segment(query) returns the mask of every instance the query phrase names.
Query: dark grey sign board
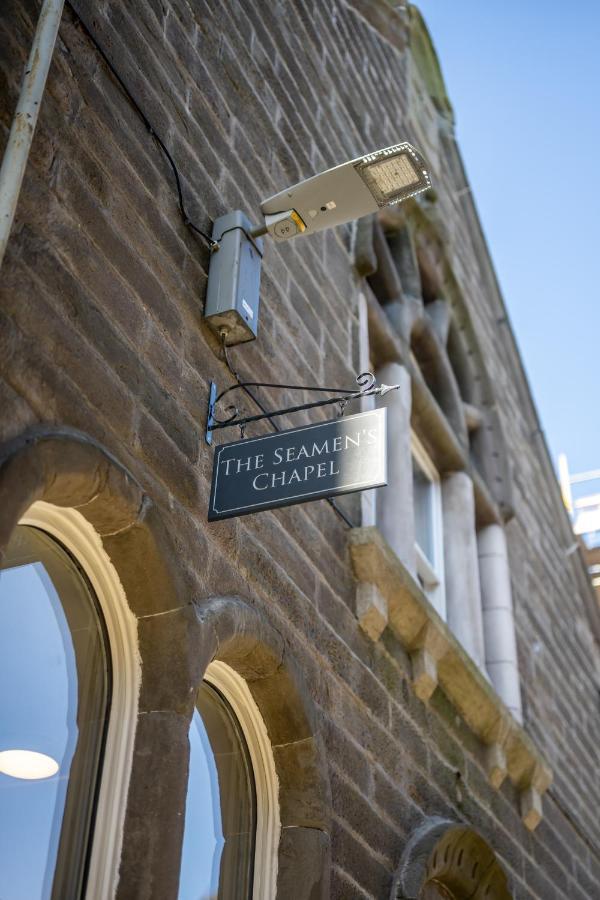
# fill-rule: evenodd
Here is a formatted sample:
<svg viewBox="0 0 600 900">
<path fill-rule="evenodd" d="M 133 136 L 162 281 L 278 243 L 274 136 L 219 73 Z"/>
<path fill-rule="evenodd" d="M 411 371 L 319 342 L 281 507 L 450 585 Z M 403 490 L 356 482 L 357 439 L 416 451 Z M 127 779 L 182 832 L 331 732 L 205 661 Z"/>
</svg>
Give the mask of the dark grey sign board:
<svg viewBox="0 0 600 900">
<path fill-rule="evenodd" d="M 211 521 L 382 486 L 387 483 L 386 430 L 386 409 L 382 408 L 325 422 L 221 445 L 215 449 L 212 485 L 208 517 Z"/>
</svg>

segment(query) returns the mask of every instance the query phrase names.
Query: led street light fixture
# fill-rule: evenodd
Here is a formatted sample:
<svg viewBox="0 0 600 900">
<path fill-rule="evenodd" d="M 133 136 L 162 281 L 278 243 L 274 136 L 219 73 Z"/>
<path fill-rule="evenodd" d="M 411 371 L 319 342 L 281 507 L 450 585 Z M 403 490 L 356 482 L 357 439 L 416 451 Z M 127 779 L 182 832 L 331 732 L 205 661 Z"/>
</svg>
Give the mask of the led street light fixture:
<svg viewBox="0 0 600 900">
<path fill-rule="evenodd" d="M 265 216 L 265 228 L 254 233 L 267 232 L 280 242 L 301 233 L 309 234 L 365 216 L 383 207 L 403 201 L 430 187 L 430 180 L 424 159 L 409 143 L 401 143 L 352 160 L 323 172 L 277 194 L 261 204 L 261 210 Z"/>
<path fill-rule="evenodd" d="M 403 201 L 429 188 L 431 183 L 426 164 L 420 153 L 408 143 L 403 142 L 346 162 L 297 184 L 265 200 L 261 205 L 265 223 L 254 228 L 239 210 L 218 218 L 214 223 L 212 236 L 217 246 L 211 257 L 204 316 L 213 330 L 230 345 L 254 339 L 257 335 L 260 272 L 263 250 L 261 236 L 269 233 L 278 243 L 302 234 L 311 234 L 376 212 L 381 208 Z"/>
</svg>

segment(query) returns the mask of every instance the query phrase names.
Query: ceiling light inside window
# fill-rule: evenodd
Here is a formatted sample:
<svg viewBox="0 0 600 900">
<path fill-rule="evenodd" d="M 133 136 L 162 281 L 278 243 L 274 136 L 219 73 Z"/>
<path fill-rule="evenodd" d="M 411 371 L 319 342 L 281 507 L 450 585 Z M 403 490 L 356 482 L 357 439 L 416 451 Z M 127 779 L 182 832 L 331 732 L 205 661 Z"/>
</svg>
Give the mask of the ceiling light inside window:
<svg viewBox="0 0 600 900">
<path fill-rule="evenodd" d="M 20 749 L 13 749 L 0 752 L 0 773 L 16 778 L 28 780 L 37 780 L 51 777 L 59 771 L 59 765 L 52 757 L 39 752 Z"/>
</svg>

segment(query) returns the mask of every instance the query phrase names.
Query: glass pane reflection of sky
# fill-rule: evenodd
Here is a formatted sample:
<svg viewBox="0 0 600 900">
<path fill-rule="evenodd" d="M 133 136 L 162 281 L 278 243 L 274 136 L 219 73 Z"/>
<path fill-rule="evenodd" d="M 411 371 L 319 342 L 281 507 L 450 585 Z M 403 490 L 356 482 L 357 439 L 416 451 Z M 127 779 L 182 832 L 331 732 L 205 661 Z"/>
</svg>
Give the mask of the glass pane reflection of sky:
<svg viewBox="0 0 600 900">
<path fill-rule="evenodd" d="M 0 571 L 0 749 L 29 749 L 48 754 L 60 764 L 57 776 L 39 781 L 27 781 L 0 774 L 0 899 L 5 900 L 40 900 L 49 897 L 64 806 L 67 780 L 77 737 L 77 678 L 74 652 L 69 630 L 59 598 L 42 564 L 38 562 Z"/>
<path fill-rule="evenodd" d="M 218 896 L 220 861 L 225 841 L 222 829 L 218 775 L 212 748 L 200 713 L 195 708 L 189 732 L 190 750 L 188 791 L 186 800 L 185 823 L 179 891 L 179 900 L 212 900 Z"/>
</svg>

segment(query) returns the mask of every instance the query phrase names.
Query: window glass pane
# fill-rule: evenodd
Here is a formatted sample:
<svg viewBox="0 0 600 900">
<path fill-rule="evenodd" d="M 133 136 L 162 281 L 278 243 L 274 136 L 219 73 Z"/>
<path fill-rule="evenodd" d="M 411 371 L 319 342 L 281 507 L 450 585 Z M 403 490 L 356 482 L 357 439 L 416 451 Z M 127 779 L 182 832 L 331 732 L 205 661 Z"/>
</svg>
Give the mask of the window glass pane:
<svg viewBox="0 0 600 900">
<path fill-rule="evenodd" d="M 256 820 L 255 788 L 247 746 L 239 725 L 228 703 L 217 690 L 205 682 L 199 690 L 190 729 L 190 761 L 179 894 L 179 900 L 243 900 L 252 896 L 252 883 Z"/>
<path fill-rule="evenodd" d="M 413 495 L 415 522 L 415 540 L 429 561 L 434 564 L 433 504 L 433 491 L 432 484 L 413 457 Z"/>
<path fill-rule="evenodd" d="M 76 563 L 57 542 L 33 527 L 16 528 L 0 573 L 0 897 L 15 900 L 80 896 L 108 706 L 109 672 L 104 631 L 89 585 Z"/>
</svg>

